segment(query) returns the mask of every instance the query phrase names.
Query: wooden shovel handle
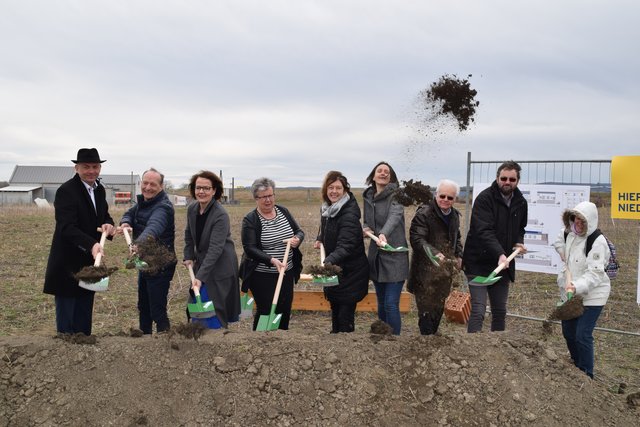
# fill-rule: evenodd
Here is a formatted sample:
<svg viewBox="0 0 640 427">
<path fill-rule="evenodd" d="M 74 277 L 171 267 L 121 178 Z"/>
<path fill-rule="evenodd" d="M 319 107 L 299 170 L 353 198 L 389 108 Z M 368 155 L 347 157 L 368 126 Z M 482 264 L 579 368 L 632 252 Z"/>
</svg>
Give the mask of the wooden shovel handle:
<svg viewBox="0 0 640 427">
<path fill-rule="evenodd" d="M 516 248 L 510 256 L 493 271 L 493 275 L 498 273 L 505 268 L 506 268 L 510 261 L 514 259 L 518 254 L 521 250 L 521 248 L 520 247 L 516 247 Z"/>
<path fill-rule="evenodd" d="M 106 241 L 107 233 L 106 231 L 103 231 L 101 237 L 100 241 L 99 243 L 103 250 L 104 252 L 104 246 Z M 101 263 L 102 254 L 100 251 L 96 256 L 94 263 L 94 267 L 99 267 Z"/>
<path fill-rule="evenodd" d="M 324 261 L 326 257 L 325 249 L 323 243 L 321 243 L 320 246 L 320 265 L 322 266 L 324 265 Z"/>
<path fill-rule="evenodd" d="M 196 280 L 192 265 L 190 264 L 186 267 L 188 267 L 188 269 L 191 281 L 192 286 L 191 287 L 195 295 L 198 296 L 200 295 L 199 288 L 194 287 Z"/>
<path fill-rule="evenodd" d="M 372 233 L 368 231 L 364 233 L 378 244 L 380 240 L 379 239 L 378 237 L 377 237 Z"/>
<path fill-rule="evenodd" d="M 277 305 L 282 284 L 284 276 L 286 272 L 286 268 L 288 260 L 289 253 L 291 245 L 291 239 L 286 239 L 287 244 L 283 260 L 284 265 L 283 269 L 279 273 L 279 274 L 274 295 L 272 302 L 272 305 Z M 322 250 L 322 245 L 321 248 Z"/>
<path fill-rule="evenodd" d="M 129 246 L 133 245 L 132 244 L 131 236 L 130 236 L 128 228 L 122 228 L 123 234 L 128 245 Z"/>
</svg>

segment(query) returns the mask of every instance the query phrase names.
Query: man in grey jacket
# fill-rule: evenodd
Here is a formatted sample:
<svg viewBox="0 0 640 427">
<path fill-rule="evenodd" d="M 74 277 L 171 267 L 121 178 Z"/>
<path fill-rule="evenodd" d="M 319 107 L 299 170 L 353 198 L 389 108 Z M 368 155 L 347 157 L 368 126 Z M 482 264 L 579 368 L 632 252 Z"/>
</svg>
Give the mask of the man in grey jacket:
<svg viewBox="0 0 640 427">
<path fill-rule="evenodd" d="M 163 189 L 164 175 L 155 169 L 151 168 L 143 173 L 141 187 L 142 194 L 137 196 L 137 204 L 132 207 L 125 213 L 120 222 L 121 228 L 133 229 L 134 243 L 144 243 L 151 239 L 165 246 L 175 257 L 174 246 L 175 233 L 174 212 L 174 207 Z M 162 268 L 159 272 L 148 273 L 150 272 L 140 271 L 138 277 L 138 296 L 139 326 L 144 334 L 151 334 L 155 322 L 157 332 L 167 331 L 170 327 L 170 323 L 167 313 L 167 299 L 171 281 L 175 272 L 176 261 Z"/>
</svg>

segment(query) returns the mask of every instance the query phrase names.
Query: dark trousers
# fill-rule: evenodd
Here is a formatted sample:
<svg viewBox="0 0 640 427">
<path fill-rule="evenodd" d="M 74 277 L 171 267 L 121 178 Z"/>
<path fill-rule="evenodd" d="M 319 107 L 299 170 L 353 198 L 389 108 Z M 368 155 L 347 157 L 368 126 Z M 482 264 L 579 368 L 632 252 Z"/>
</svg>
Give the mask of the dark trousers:
<svg viewBox="0 0 640 427">
<path fill-rule="evenodd" d="M 420 333 L 423 335 L 431 335 L 435 334 L 438 330 L 444 311 L 444 306 L 440 307 L 431 307 L 427 310 L 423 311 L 419 309 L 419 317 L 418 322 Z"/>
<path fill-rule="evenodd" d="M 593 332 L 598 318 L 604 306 L 585 306 L 583 314 L 577 318 L 565 321 L 562 321 L 562 331 L 573 362 L 580 369 L 586 373 L 589 377 L 593 378 L 594 358 L 594 343 Z"/>
<path fill-rule="evenodd" d="M 176 266 L 175 264 L 164 269 L 156 275 L 148 275 L 142 272 L 139 273 L 138 282 L 138 296 L 139 326 L 144 334 L 151 334 L 153 329 L 153 324 L 155 321 L 157 332 L 162 332 L 170 329 L 170 323 L 167 312 L 167 302 L 170 283 L 174 275 Z"/>
<path fill-rule="evenodd" d="M 330 301 L 332 316 L 332 328 L 331 333 L 352 332 L 355 330 L 355 312 L 357 303 L 338 303 Z"/>
<path fill-rule="evenodd" d="M 91 335 L 92 325 L 92 319 L 94 300 L 94 292 L 90 292 L 77 297 L 71 297 L 55 296 L 56 318 L 56 324 L 57 332 L 68 334 L 82 333 L 88 336 Z"/>
<path fill-rule="evenodd" d="M 254 298 L 256 307 L 256 313 L 253 320 L 253 330 L 256 330 L 261 315 L 269 315 L 270 313 L 276 286 L 279 275 L 274 273 L 255 272 L 254 270 L 250 278 L 250 289 Z M 282 314 L 278 329 L 288 330 L 291 313 L 291 308 L 293 300 L 294 275 L 291 269 L 285 272 L 275 312 L 277 314 Z"/>
<path fill-rule="evenodd" d="M 478 332 L 482 330 L 488 296 L 491 308 L 492 319 L 491 322 L 491 331 L 505 331 L 505 321 L 507 310 L 507 304 L 510 280 L 506 272 L 497 283 L 489 286 L 468 284 L 471 298 L 471 311 L 467 329 L 469 333 Z M 469 282 L 476 276 L 468 276 Z"/>
</svg>

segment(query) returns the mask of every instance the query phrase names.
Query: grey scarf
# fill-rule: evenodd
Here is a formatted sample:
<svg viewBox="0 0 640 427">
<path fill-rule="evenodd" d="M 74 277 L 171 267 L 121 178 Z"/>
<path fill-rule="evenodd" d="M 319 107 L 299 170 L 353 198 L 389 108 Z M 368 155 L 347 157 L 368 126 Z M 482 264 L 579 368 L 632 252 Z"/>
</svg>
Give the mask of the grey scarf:
<svg viewBox="0 0 640 427">
<path fill-rule="evenodd" d="M 329 205 L 324 201 L 321 208 L 321 216 L 324 217 L 332 218 L 336 216 L 344 205 L 349 201 L 350 197 L 349 193 L 345 193 L 342 198 L 335 203 Z"/>
</svg>

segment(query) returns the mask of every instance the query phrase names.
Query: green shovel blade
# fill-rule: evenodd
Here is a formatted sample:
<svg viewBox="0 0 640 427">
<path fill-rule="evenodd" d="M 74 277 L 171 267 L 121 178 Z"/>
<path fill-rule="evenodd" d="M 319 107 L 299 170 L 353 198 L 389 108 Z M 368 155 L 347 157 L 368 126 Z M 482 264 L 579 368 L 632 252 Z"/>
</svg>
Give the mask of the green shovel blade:
<svg viewBox="0 0 640 427">
<path fill-rule="evenodd" d="M 312 283 L 323 284 L 321 285 L 328 286 L 334 286 L 339 284 L 339 282 L 338 278 L 335 274 L 334 276 L 313 276 L 313 277 Z"/>
<path fill-rule="evenodd" d="M 439 267 L 440 267 L 439 260 L 439 258 L 433 254 L 429 246 L 425 245 L 423 247 L 429 259 L 434 266 Z"/>
<path fill-rule="evenodd" d="M 410 250 L 407 248 L 402 246 L 396 247 L 394 247 L 388 244 L 385 244 L 384 246 L 379 249 L 381 249 L 388 252 L 407 252 Z"/>
<path fill-rule="evenodd" d="M 191 317 L 199 319 L 215 317 L 216 313 L 212 301 L 208 301 L 205 303 L 202 302 L 200 295 L 197 295 L 195 299 L 196 303 L 188 303 L 187 307 Z"/>
<path fill-rule="evenodd" d="M 244 310 L 251 310 L 253 305 L 254 299 L 247 294 L 243 294 L 240 299 L 241 305 L 241 309 Z"/>
<path fill-rule="evenodd" d="M 257 326 L 255 331 L 269 331 L 278 329 L 282 315 L 275 313 L 276 308 L 276 304 L 272 304 L 271 309 L 269 315 L 260 315 Z"/>
<path fill-rule="evenodd" d="M 486 277 L 480 276 L 476 276 L 473 280 L 468 283 L 471 285 L 490 285 L 494 284 L 500 280 L 502 276 L 497 276 L 497 273 L 491 273 L 490 275 Z"/>
</svg>

